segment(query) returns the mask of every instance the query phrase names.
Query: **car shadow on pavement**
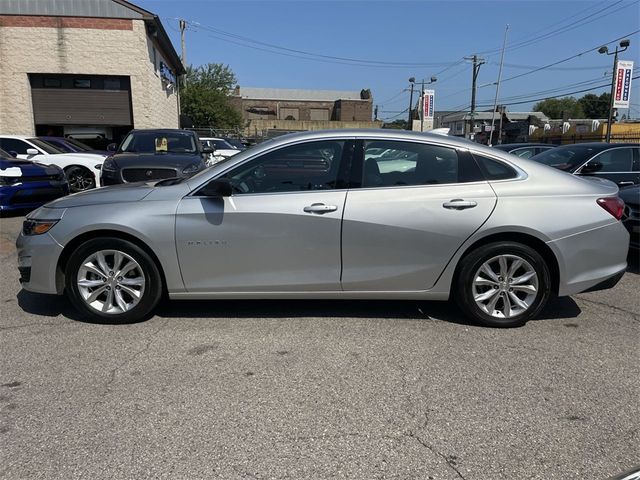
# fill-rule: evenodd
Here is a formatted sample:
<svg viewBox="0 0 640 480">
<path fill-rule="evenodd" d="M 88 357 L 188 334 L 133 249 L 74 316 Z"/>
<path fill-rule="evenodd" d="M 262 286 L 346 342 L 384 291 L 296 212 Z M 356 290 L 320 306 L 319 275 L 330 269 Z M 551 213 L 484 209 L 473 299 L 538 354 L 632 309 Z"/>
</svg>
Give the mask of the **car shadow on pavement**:
<svg viewBox="0 0 640 480">
<path fill-rule="evenodd" d="M 250 300 L 182 301 L 163 301 L 155 313 L 160 317 L 178 318 L 186 317 L 197 318 L 292 318 L 307 317 L 352 318 L 407 319 L 418 320 L 438 320 L 468 326 L 479 326 L 467 319 L 454 303 L 446 302 L 367 300 Z M 551 299 L 546 307 L 536 320 L 552 320 L 578 317 L 581 311 L 575 301 L 569 297 Z"/>
<path fill-rule="evenodd" d="M 155 315 L 164 318 L 300 318 L 304 317 L 405 319 L 414 320 L 438 320 L 466 326 L 479 326 L 466 318 L 454 303 L 446 302 L 367 300 L 202 300 L 194 301 L 165 299 L 156 307 Z M 18 304 L 25 312 L 35 315 L 51 317 L 63 316 L 74 321 L 91 323 L 75 310 L 66 298 L 62 296 L 35 294 L 22 290 L 17 294 Z M 577 317 L 582 311 L 571 297 L 551 298 L 547 306 L 535 321 L 564 319 Z"/>
</svg>

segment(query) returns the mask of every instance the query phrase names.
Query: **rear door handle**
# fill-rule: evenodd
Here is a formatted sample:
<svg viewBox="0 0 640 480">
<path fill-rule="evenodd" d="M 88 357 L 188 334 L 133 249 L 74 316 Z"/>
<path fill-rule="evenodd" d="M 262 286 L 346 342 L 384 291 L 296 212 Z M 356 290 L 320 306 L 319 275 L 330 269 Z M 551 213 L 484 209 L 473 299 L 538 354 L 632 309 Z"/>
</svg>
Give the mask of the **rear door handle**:
<svg viewBox="0 0 640 480">
<path fill-rule="evenodd" d="M 450 201 L 443 203 L 443 207 L 449 209 L 457 210 L 461 210 L 471 208 L 477 206 L 477 202 L 473 201 L 466 201 L 462 199 L 454 199 Z"/>
<path fill-rule="evenodd" d="M 303 208 L 304 212 L 309 213 L 322 214 L 336 211 L 338 207 L 331 205 L 326 205 L 322 203 L 315 203 L 311 205 Z"/>
</svg>

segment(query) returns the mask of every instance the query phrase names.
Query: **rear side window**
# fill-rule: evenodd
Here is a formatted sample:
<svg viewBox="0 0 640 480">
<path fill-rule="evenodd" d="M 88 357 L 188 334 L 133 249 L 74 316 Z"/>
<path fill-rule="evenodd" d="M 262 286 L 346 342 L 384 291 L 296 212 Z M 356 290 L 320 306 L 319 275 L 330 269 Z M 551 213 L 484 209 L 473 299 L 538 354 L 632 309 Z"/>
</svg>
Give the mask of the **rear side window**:
<svg viewBox="0 0 640 480">
<path fill-rule="evenodd" d="M 588 163 L 598 163 L 602 165 L 602 168 L 597 173 L 605 173 L 628 172 L 632 171 L 633 159 L 633 152 L 632 148 L 615 148 L 602 153 Z"/>
<path fill-rule="evenodd" d="M 506 164 L 496 160 L 474 153 L 473 156 L 483 172 L 487 180 L 501 180 L 515 178 L 517 177 L 517 173 L 515 169 Z"/>
<path fill-rule="evenodd" d="M 483 180 L 472 159 L 465 153 L 459 153 L 456 149 L 421 143 L 376 140 L 364 142 L 364 162 L 362 188 L 448 184 Z"/>
</svg>

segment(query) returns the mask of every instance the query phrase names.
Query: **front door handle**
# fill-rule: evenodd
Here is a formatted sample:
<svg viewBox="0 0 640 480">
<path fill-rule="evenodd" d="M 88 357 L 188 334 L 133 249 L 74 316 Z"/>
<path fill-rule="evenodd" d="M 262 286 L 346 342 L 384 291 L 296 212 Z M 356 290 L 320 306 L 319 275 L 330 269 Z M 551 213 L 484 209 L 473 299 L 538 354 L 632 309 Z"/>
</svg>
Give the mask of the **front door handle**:
<svg viewBox="0 0 640 480">
<path fill-rule="evenodd" d="M 331 205 L 326 205 L 322 203 L 315 203 L 311 205 L 303 208 L 304 212 L 309 213 L 322 214 L 336 211 L 338 207 Z"/>
<path fill-rule="evenodd" d="M 462 210 L 470 208 L 477 206 L 477 202 L 473 201 L 466 201 L 462 199 L 454 199 L 450 201 L 443 203 L 443 207 L 449 209 L 458 210 Z"/>
<path fill-rule="evenodd" d="M 634 185 L 634 182 L 632 181 L 621 181 L 623 182 L 618 182 L 618 186 L 622 187 L 627 186 Z"/>
</svg>

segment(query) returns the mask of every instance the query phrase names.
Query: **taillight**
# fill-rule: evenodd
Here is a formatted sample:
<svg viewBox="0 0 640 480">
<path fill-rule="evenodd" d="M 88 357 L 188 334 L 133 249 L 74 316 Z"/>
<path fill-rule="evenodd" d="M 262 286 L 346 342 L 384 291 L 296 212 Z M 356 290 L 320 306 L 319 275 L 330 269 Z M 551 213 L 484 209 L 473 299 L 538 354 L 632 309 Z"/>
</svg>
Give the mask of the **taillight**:
<svg viewBox="0 0 640 480">
<path fill-rule="evenodd" d="M 597 203 L 609 213 L 617 220 L 621 219 L 623 215 L 625 204 L 623 200 L 618 197 L 607 197 L 597 199 Z"/>
</svg>

